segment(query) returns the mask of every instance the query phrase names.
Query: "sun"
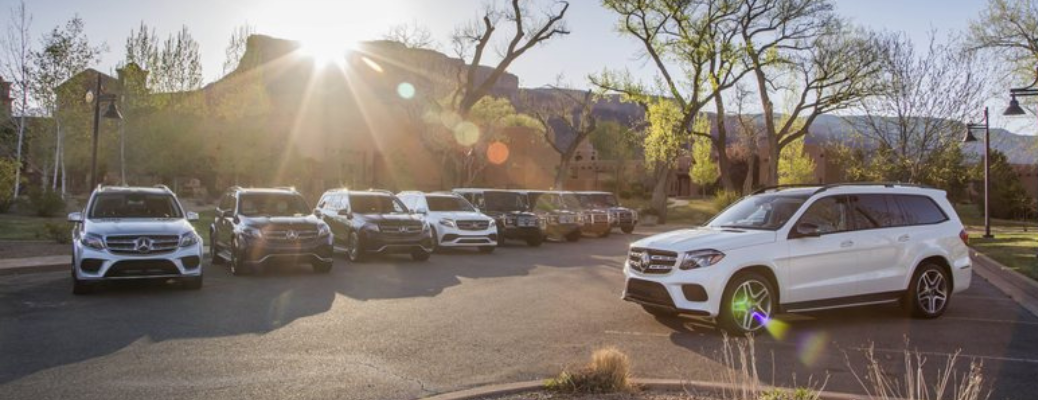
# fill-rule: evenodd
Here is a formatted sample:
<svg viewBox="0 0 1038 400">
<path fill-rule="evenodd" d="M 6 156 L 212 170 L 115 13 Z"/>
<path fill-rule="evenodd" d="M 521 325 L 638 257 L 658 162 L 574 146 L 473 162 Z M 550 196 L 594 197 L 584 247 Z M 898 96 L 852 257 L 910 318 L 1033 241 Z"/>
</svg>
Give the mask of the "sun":
<svg viewBox="0 0 1038 400">
<path fill-rule="evenodd" d="M 344 40 L 338 40 L 326 37 L 319 37 L 300 40 L 300 52 L 306 57 L 312 58 L 315 62 L 315 66 L 325 66 L 333 64 L 341 66 L 345 64 L 347 54 L 355 48 L 355 42 Z"/>
</svg>

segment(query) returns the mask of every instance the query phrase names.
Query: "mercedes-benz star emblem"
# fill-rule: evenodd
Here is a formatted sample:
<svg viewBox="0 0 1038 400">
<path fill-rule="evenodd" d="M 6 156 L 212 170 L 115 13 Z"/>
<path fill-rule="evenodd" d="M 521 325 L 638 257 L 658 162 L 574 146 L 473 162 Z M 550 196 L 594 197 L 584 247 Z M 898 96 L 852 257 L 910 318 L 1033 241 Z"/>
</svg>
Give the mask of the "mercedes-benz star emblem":
<svg viewBox="0 0 1038 400">
<path fill-rule="evenodd" d="M 286 238 L 290 240 L 294 240 L 298 238 L 298 235 L 296 231 L 292 230 L 288 230 L 286 233 Z"/>
<path fill-rule="evenodd" d="M 151 238 L 145 237 L 141 237 L 136 239 L 134 243 L 136 251 L 140 253 L 149 253 L 153 248 L 153 242 Z"/>
<path fill-rule="evenodd" d="M 651 258 L 648 252 L 644 252 L 643 254 L 642 252 L 641 263 L 641 270 L 643 271 L 648 270 L 651 262 Z"/>
</svg>

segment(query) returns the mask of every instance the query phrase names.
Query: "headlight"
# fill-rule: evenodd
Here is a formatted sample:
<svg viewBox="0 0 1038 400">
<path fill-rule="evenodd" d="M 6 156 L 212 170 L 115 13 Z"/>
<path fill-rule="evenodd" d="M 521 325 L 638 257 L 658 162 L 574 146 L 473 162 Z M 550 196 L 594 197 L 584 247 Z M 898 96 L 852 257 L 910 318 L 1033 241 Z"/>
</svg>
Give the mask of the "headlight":
<svg viewBox="0 0 1038 400">
<path fill-rule="evenodd" d="M 488 227 L 492 228 L 496 227 L 496 220 L 490 218 Z"/>
<path fill-rule="evenodd" d="M 103 250 L 105 247 L 104 241 L 102 237 L 96 234 L 88 233 L 81 238 L 81 244 L 87 247 L 98 250 Z"/>
<path fill-rule="evenodd" d="M 638 212 L 635 210 L 631 210 L 632 218 L 634 220 L 638 220 Z"/>
<path fill-rule="evenodd" d="M 425 222 L 423 222 L 423 230 L 422 228 L 423 233 L 428 233 L 430 230 L 431 226 L 429 223 Z"/>
<path fill-rule="evenodd" d="M 200 237 L 194 232 L 189 232 L 181 235 L 179 242 L 179 247 L 187 247 L 192 246 L 200 242 Z"/>
<path fill-rule="evenodd" d="M 379 225 L 375 224 L 368 224 L 363 227 L 367 230 L 369 230 L 375 232 L 380 232 L 380 230 Z"/>
<path fill-rule="evenodd" d="M 452 228 L 456 228 L 457 226 L 455 221 L 451 219 L 440 219 L 438 223 L 441 225 Z"/>
<path fill-rule="evenodd" d="M 725 257 L 725 253 L 715 250 L 697 250 L 684 253 L 679 269 L 684 270 L 689 270 L 714 265 L 720 261 Z"/>
<path fill-rule="evenodd" d="M 618 220 L 618 214 L 616 213 L 607 213 L 607 219 L 608 223 L 612 224 Z"/>
<path fill-rule="evenodd" d="M 547 219 L 543 218 L 538 218 L 538 223 L 539 225 L 542 229 L 547 227 Z"/>
<path fill-rule="evenodd" d="M 325 224 L 323 224 L 319 226 L 318 231 L 318 237 L 323 237 L 327 236 L 331 234 L 331 231 L 329 226 Z"/>
<path fill-rule="evenodd" d="M 243 235 L 247 237 L 254 238 L 262 238 L 263 234 L 261 230 L 257 228 L 244 228 L 242 231 Z"/>
</svg>

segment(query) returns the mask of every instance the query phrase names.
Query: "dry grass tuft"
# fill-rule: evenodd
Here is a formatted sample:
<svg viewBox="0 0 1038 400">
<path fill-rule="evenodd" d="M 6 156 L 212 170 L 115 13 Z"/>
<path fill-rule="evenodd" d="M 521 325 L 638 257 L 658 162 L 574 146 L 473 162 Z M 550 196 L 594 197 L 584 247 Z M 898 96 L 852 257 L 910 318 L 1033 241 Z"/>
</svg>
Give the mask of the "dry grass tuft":
<svg viewBox="0 0 1038 400">
<path fill-rule="evenodd" d="M 946 358 L 944 366 L 929 380 L 923 370 L 927 360 L 921 353 L 907 350 L 907 343 L 903 354 L 905 371 L 901 379 L 896 378 L 897 374 L 889 373 L 877 358 L 873 346 L 865 350 L 866 366 L 863 378 L 852 365 L 851 370 L 867 394 L 869 399 L 884 400 L 984 400 L 990 396 L 990 391 L 984 388 L 982 365 L 979 361 L 971 362 L 968 372 L 957 373 L 958 351 Z"/>
<path fill-rule="evenodd" d="M 634 389 L 630 379 L 630 361 L 627 355 L 613 347 L 596 350 L 593 354 L 590 363 L 574 372 L 564 371 L 557 377 L 547 381 L 545 387 L 550 390 L 572 393 L 607 393 L 629 391 Z"/>
</svg>

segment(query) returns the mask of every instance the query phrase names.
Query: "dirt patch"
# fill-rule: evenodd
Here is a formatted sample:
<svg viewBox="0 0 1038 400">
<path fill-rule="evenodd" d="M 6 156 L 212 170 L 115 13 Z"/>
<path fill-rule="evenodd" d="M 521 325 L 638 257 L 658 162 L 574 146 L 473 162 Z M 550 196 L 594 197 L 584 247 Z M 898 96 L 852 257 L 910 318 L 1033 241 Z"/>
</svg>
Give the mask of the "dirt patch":
<svg viewBox="0 0 1038 400">
<path fill-rule="evenodd" d="M 651 391 L 630 393 L 596 394 L 566 394 L 543 391 L 532 392 L 496 397 L 488 397 L 483 400 L 714 400 L 713 398 L 696 396 L 680 392 L 655 392 Z"/>
<path fill-rule="evenodd" d="M 0 258 L 21 258 L 47 256 L 66 255 L 71 255 L 71 244 L 59 244 L 51 242 L 39 241 L 0 241 Z"/>
</svg>

